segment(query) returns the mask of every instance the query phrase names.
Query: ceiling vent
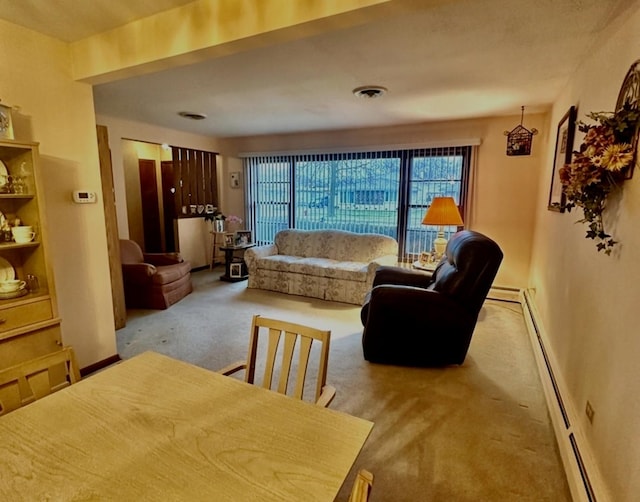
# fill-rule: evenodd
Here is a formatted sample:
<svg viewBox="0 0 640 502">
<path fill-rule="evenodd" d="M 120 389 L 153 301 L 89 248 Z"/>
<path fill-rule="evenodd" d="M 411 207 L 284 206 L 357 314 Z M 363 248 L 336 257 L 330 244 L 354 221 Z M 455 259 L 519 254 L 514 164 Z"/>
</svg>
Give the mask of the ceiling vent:
<svg viewBox="0 0 640 502">
<path fill-rule="evenodd" d="M 182 117 L 194 120 L 202 120 L 208 117 L 204 114 L 191 112 L 182 111 L 177 114 Z"/>
<path fill-rule="evenodd" d="M 363 86 L 357 88 L 353 90 L 353 94 L 359 97 L 370 99 L 377 98 L 383 95 L 387 92 L 386 88 L 379 86 Z"/>
</svg>

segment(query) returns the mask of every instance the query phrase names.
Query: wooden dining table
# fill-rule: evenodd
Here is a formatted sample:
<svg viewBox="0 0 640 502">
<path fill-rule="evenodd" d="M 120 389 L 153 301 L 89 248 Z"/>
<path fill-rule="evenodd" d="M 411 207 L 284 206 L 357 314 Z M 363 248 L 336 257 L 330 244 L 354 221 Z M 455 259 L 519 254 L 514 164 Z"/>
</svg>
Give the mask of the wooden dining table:
<svg viewBox="0 0 640 502">
<path fill-rule="evenodd" d="M 305 402 L 153 352 L 145 352 L 0 418 L 0 500 L 25 501 L 107 500 L 130 501 L 333 501 L 373 427 L 373 423 L 344 413 Z"/>
</svg>

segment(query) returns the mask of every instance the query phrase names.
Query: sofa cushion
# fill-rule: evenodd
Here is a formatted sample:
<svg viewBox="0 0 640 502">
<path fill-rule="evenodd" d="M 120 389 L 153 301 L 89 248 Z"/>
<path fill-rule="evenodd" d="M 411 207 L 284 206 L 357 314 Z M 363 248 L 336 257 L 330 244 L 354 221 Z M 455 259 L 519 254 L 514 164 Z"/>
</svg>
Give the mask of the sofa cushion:
<svg viewBox="0 0 640 502">
<path fill-rule="evenodd" d="M 277 233 L 274 239 L 278 254 L 294 256 L 330 259 L 340 261 L 362 262 L 367 263 L 381 256 L 397 254 L 397 242 L 389 236 L 374 234 L 360 234 L 338 230 L 310 230 L 287 229 Z"/>
<path fill-rule="evenodd" d="M 344 262 L 323 258 L 304 258 L 292 256 L 278 255 L 268 257 L 260 258 L 257 263 L 258 269 L 288 272 L 318 277 L 325 277 L 350 280 L 361 282 L 366 281 L 368 264 L 359 262 Z"/>
<path fill-rule="evenodd" d="M 279 254 L 259 258 L 255 261 L 258 269 L 269 270 L 284 272 L 292 271 L 292 268 L 295 263 L 303 259 L 298 256 L 283 255 Z"/>
</svg>

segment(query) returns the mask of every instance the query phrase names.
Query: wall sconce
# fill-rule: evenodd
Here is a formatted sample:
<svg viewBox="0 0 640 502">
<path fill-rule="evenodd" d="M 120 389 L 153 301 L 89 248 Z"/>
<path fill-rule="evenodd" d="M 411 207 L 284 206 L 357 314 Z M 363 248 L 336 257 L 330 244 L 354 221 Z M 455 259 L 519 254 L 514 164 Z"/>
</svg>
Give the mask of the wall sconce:
<svg viewBox="0 0 640 502">
<path fill-rule="evenodd" d="M 524 106 L 521 106 L 521 123 L 510 131 L 505 131 L 504 133 L 507 137 L 507 147 L 506 154 L 509 156 L 513 156 L 530 155 L 532 143 L 532 137 L 539 132 L 534 128 L 530 130 L 526 129 L 523 125 Z"/>
</svg>

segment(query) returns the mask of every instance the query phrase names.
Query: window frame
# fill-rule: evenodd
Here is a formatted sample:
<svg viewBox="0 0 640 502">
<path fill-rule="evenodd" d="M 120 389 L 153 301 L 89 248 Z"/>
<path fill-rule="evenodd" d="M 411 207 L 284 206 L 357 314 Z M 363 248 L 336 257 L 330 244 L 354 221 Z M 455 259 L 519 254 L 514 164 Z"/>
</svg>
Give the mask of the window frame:
<svg viewBox="0 0 640 502">
<path fill-rule="evenodd" d="M 273 242 L 263 239 L 259 240 L 256 217 L 256 195 L 251 188 L 261 182 L 256 180 L 257 174 L 252 173 L 253 164 L 269 163 L 288 164 L 288 202 L 276 202 L 287 206 L 287 228 L 295 228 L 298 207 L 296 203 L 298 191 L 298 180 L 296 174 L 297 162 L 321 162 L 371 158 L 376 159 L 382 158 L 399 159 L 399 173 L 397 201 L 397 238 L 399 245 L 399 260 L 407 262 L 418 258 L 407 250 L 407 234 L 409 230 L 409 212 L 412 207 L 422 207 L 426 210 L 429 205 L 411 204 L 412 174 L 413 163 L 416 158 L 462 156 L 461 177 L 454 181 L 461 183 L 458 197 L 458 206 L 464 220 L 468 201 L 473 146 L 469 146 L 441 147 L 372 151 L 359 151 L 344 153 L 339 152 L 298 155 L 294 154 L 288 155 L 279 154 L 272 156 L 268 155 L 244 158 L 245 177 L 248 181 L 245 185 L 245 193 L 247 221 L 254 232 L 256 243 L 265 244 Z"/>
</svg>

